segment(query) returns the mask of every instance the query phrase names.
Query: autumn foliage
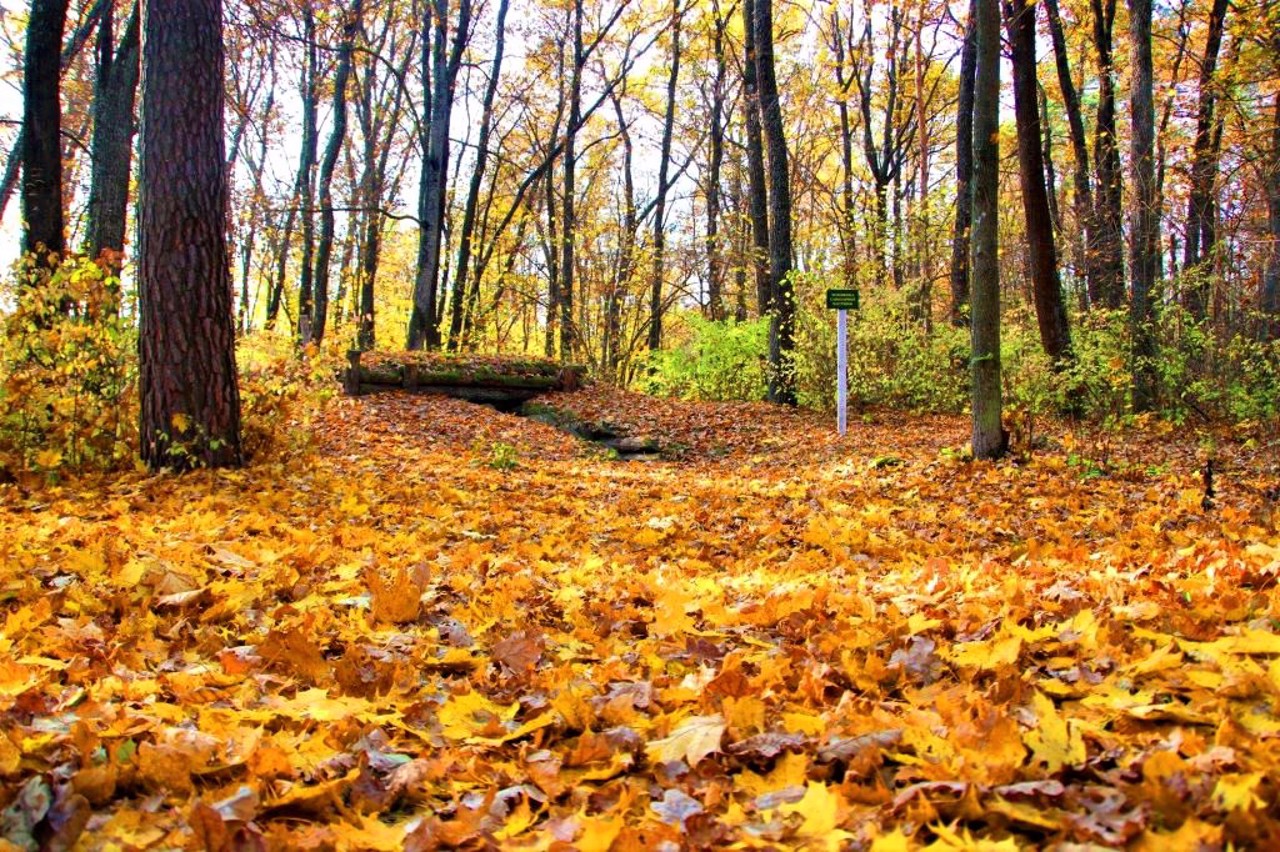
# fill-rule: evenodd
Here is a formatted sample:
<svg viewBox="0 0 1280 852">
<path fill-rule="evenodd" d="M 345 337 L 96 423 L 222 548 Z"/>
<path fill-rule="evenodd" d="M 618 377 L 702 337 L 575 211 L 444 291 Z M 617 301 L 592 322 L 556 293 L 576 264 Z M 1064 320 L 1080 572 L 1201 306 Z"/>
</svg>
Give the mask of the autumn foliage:
<svg viewBox="0 0 1280 852">
<path fill-rule="evenodd" d="M 964 419 L 868 412 L 841 441 L 824 416 L 756 404 L 677 403 L 592 387 L 541 398 L 544 406 L 661 441 L 663 459 L 627 463 L 548 425 L 455 400 L 395 393 L 330 399 L 307 413 L 297 396 L 280 403 L 277 442 L 245 470 L 52 482 L 34 476 L 0 488 L 0 597 L 4 602 L 0 680 L 0 849 L 418 849 L 1018 848 L 1070 843 L 1141 849 L 1273 848 L 1280 840 L 1280 548 L 1275 433 L 1197 434 L 1147 422 L 1119 432 L 1044 426 L 1016 462 L 966 462 Z"/>
</svg>

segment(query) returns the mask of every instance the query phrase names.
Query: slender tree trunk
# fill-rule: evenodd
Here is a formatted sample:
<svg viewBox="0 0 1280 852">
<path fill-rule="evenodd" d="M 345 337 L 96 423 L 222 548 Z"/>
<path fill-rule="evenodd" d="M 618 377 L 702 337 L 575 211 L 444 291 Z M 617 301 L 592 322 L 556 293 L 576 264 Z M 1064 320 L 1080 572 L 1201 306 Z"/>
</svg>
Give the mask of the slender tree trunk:
<svg viewBox="0 0 1280 852">
<path fill-rule="evenodd" d="M 500 0 L 497 14 L 495 47 L 489 77 L 483 97 L 480 127 L 477 140 L 477 151 L 468 189 L 460 231 L 457 266 L 455 274 L 454 300 L 451 305 L 449 351 L 456 351 L 462 342 L 464 322 L 464 296 L 470 301 L 469 292 L 474 289 L 478 294 L 479 280 L 470 283 L 472 243 L 483 180 L 488 157 L 493 120 L 493 111 L 505 47 L 505 23 L 510 0 Z"/>
<path fill-rule="evenodd" d="M 1216 236 L 1215 223 L 1215 185 L 1218 168 L 1218 152 L 1214 140 L 1216 93 L 1215 73 L 1224 30 L 1227 0 L 1214 0 L 1209 16 L 1205 53 L 1200 68 L 1196 132 L 1193 148 L 1190 187 L 1184 244 L 1183 272 L 1192 276 L 1186 295 L 1187 309 L 1195 320 L 1204 320 L 1208 317 L 1211 287 L 1209 264 Z"/>
<path fill-rule="evenodd" d="M 1275 340 L 1280 338 L 1280 91 L 1275 95 L 1271 147 L 1264 177 L 1266 190 L 1270 244 L 1259 307 L 1264 315 L 1263 340 Z M 1276 46 L 1280 49 L 1280 39 L 1276 39 Z"/>
<path fill-rule="evenodd" d="M 582 74 L 585 63 L 583 41 L 583 0 L 573 0 L 572 33 L 572 67 L 569 96 L 569 116 L 564 145 L 562 214 L 560 278 L 560 358 L 565 361 L 570 360 L 577 347 L 577 330 L 573 315 L 574 303 L 576 231 L 576 136 L 581 124 L 581 96 Z"/>
<path fill-rule="evenodd" d="M 1089 166 L 1089 155 L 1079 97 L 1070 70 L 1066 41 L 1057 0 L 1045 0 L 1056 63 L 1057 76 L 1063 99 L 1075 163 L 1073 175 L 1073 202 L 1078 229 L 1084 232 L 1084 251 L 1079 266 L 1085 281 L 1088 300 L 1096 298 L 1101 292 L 1101 275 L 1098 265 L 1099 257 L 1098 234 Z"/>
<path fill-rule="evenodd" d="M 970 0 L 969 18 L 962 46 L 956 128 L 956 183 L 957 189 L 950 275 L 951 300 L 950 321 L 953 326 L 964 328 L 968 323 L 970 232 L 972 217 L 971 183 L 973 168 L 973 117 L 975 90 L 977 0 Z"/>
<path fill-rule="evenodd" d="M 1094 13 L 1094 42 L 1098 56 L 1099 78 L 1099 101 L 1095 139 L 1095 160 L 1097 164 L 1097 189 L 1095 197 L 1095 223 L 1097 231 L 1094 248 L 1097 258 L 1097 280 L 1094 292 L 1090 292 L 1090 302 L 1114 309 L 1121 307 L 1125 300 L 1122 218 L 1122 181 L 1117 134 L 1112 39 L 1116 0 L 1091 0 Z"/>
<path fill-rule="evenodd" d="M 439 297 L 440 268 L 445 220 L 445 203 L 448 180 L 449 128 L 457 79 L 465 46 L 470 34 L 472 0 L 460 0 L 452 44 L 446 53 L 449 15 L 449 0 L 434 0 L 433 41 L 429 44 L 424 37 L 422 62 L 424 86 L 431 77 L 431 94 L 427 125 L 420 139 L 423 150 L 423 166 L 420 180 L 419 203 L 420 234 L 418 260 L 412 308 L 406 345 L 408 349 L 438 349 L 441 341 L 437 318 L 440 314 Z"/>
<path fill-rule="evenodd" d="M 240 409 L 236 374 L 230 274 L 226 241 L 227 181 L 224 158 L 224 93 L 221 0 L 187 0 L 181 3 L 148 2 L 144 7 L 142 140 L 141 149 L 139 279 L 140 312 L 139 347 L 142 458 L 152 469 L 233 466 L 241 464 Z"/>
<path fill-rule="evenodd" d="M 639 226 L 633 174 L 634 148 L 628 122 L 623 111 L 620 96 L 614 96 L 613 103 L 618 123 L 618 131 L 622 142 L 623 212 L 622 232 L 619 238 L 618 260 L 613 282 L 606 304 L 605 351 L 604 361 L 607 375 L 615 381 L 619 378 L 620 354 L 622 336 L 621 317 L 621 302 L 634 275 L 635 261 L 635 244 Z"/>
<path fill-rule="evenodd" d="M 714 20 L 712 50 L 715 66 L 713 81 L 709 136 L 710 149 L 706 189 L 706 211 L 707 225 L 706 234 L 708 315 L 714 322 L 725 319 L 723 297 L 723 266 L 719 232 L 719 221 L 721 213 L 721 179 L 724 151 L 724 132 L 723 121 L 727 67 L 725 51 L 725 31 L 728 23 L 721 13 L 718 0 L 713 0 Z"/>
<path fill-rule="evenodd" d="M 745 61 L 742 67 L 748 174 L 748 195 L 752 233 L 752 264 L 757 294 L 758 307 L 761 317 L 772 312 L 772 296 L 769 272 L 769 236 L 767 180 L 764 159 L 764 145 L 760 119 L 761 113 L 757 79 L 755 25 L 755 0 L 743 0 Z"/>
<path fill-rule="evenodd" d="M 318 196 L 320 209 L 320 231 L 317 248 L 314 283 L 315 290 L 314 313 L 307 338 L 301 342 L 319 344 L 323 338 L 327 322 L 329 295 L 329 280 L 335 221 L 332 199 L 332 182 L 338 159 L 345 140 L 347 125 L 347 87 L 351 70 L 352 51 L 362 15 L 362 0 L 354 0 L 344 22 L 344 35 L 338 51 L 334 82 L 333 107 L 333 124 L 320 167 Z"/>
<path fill-rule="evenodd" d="M 297 322 L 297 338 L 304 341 L 310 339 L 310 326 L 314 304 L 313 265 L 315 248 L 314 215 L 314 175 L 317 163 L 318 135 L 317 125 L 319 60 L 316 42 L 314 8 L 312 0 L 305 0 L 303 7 L 303 29 L 307 59 L 303 82 L 303 118 L 302 141 L 303 147 L 298 176 L 298 192 L 302 230 L 302 253 L 299 278 L 299 300 Z"/>
<path fill-rule="evenodd" d="M 1071 359 L 1071 344 L 1067 318 L 1058 271 L 1056 246 L 1045 178 L 1045 167 L 1041 143 L 1042 131 L 1039 114 L 1035 48 L 1035 7 L 1005 1 L 1004 7 L 1006 24 L 1012 49 L 1012 65 L 1020 181 L 1029 258 L 1029 267 L 1042 347 L 1056 365 L 1062 366 Z"/>
<path fill-rule="evenodd" d="M 797 403 L 794 361 L 794 344 L 795 302 L 791 277 L 793 244 L 792 237 L 790 177 L 782 113 L 774 68 L 772 0 L 746 0 L 754 4 L 753 21 L 756 51 L 755 57 L 762 125 L 768 153 L 769 199 L 769 261 L 771 301 L 772 305 L 769 341 L 770 378 L 769 383 L 769 400 L 793 406 Z"/>
<path fill-rule="evenodd" d="M 22 214 L 24 224 L 22 246 L 24 252 L 34 252 L 42 247 L 52 255 L 52 266 L 56 264 L 65 250 L 64 223 L 62 201 L 62 154 L 60 88 L 60 60 L 63 33 L 68 5 L 67 0 L 33 0 L 28 20 L 24 67 L 22 146 Z"/>
<path fill-rule="evenodd" d="M 88 229 L 85 249 L 90 258 L 99 258 L 104 250 L 113 253 L 109 265 L 117 269 L 125 240 L 134 125 L 134 105 L 139 77 L 140 18 L 136 2 L 126 22 L 124 34 L 118 49 L 113 42 L 113 17 L 110 10 L 105 12 L 100 25 L 93 113 L 93 133 L 90 147 L 92 167 L 88 205 Z"/>
<path fill-rule="evenodd" d="M 972 234 L 971 283 L 972 312 L 971 333 L 972 419 L 972 449 L 975 459 L 993 459 L 1002 456 L 1008 447 L 1001 421 L 1000 296 L 1000 275 L 998 255 L 999 196 L 998 191 L 999 161 L 998 126 L 999 108 L 1000 12 L 998 0 L 974 0 L 976 59 L 973 134 Z"/>
<path fill-rule="evenodd" d="M 1132 134 L 1130 155 L 1134 193 L 1130 217 L 1132 237 L 1130 263 L 1133 271 L 1130 313 L 1132 400 L 1135 411 L 1146 411 L 1155 407 L 1157 390 L 1155 329 L 1156 273 L 1159 263 L 1159 200 L 1156 196 L 1152 40 L 1152 0 L 1129 0 L 1132 81 L 1130 94 Z"/>
<path fill-rule="evenodd" d="M 675 117 L 675 106 L 681 51 L 680 40 L 682 13 L 680 0 L 672 0 L 672 44 L 670 68 L 667 84 L 667 96 L 659 161 L 658 186 L 654 219 L 654 238 L 653 277 L 650 290 L 650 313 L 648 329 L 648 348 L 655 352 L 661 347 L 663 298 L 665 271 L 665 238 L 667 197 L 670 187 L 669 176 Z"/>
</svg>

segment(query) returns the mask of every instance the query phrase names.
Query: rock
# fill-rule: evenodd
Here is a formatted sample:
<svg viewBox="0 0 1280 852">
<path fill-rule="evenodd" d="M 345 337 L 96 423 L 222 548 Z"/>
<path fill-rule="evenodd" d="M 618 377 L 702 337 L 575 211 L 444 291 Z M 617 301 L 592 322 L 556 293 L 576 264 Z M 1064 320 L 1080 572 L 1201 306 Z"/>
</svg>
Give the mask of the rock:
<svg viewBox="0 0 1280 852">
<path fill-rule="evenodd" d="M 660 445 L 655 439 L 641 436 L 628 436 L 604 441 L 604 445 L 623 455 L 653 454 L 660 452 Z"/>
</svg>

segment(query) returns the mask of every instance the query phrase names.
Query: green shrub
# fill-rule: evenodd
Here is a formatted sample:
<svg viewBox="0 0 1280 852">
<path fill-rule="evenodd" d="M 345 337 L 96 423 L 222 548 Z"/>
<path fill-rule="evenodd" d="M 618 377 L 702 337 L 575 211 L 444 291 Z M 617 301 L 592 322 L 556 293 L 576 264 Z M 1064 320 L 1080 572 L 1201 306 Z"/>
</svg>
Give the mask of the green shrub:
<svg viewBox="0 0 1280 852">
<path fill-rule="evenodd" d="M 649 374 L 641 379 L 643 389 L 650 393 L 699 400 L 757 400 L 765 397 L 767 383 L 768 320 L 763 318 L 741 323 L 730 320 L 717 322 L 705 319 L 696 313 L 680 311 L 669 315 L 666 331 L 668 347 L 651 355 Z"/>
</svg>

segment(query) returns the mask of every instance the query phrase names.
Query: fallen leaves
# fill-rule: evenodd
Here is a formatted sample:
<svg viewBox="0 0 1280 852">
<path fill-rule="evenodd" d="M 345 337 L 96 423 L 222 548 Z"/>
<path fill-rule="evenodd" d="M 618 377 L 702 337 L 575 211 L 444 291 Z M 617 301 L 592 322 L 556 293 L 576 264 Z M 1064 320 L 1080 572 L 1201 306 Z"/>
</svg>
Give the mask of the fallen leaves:
<svg viewBox="0 0 1280 852">
<path fill-rule="evenodd" d="M 964 464 L 942 450 L 964 441 L 962 421 L 879 413 L 841 440 L 819 415 L 759 405 L 686 404 L 591 389 L 548 397 L 583 421 L 607 421 L 676 449 L 660 461 L 617 463 L 552 427 L 448 399 L 387 395 L 330 402 L 310 456 L 242 471 L 78 482 L 31 495 L 0 485 L 0 815 L 9 844 L 31 849 L 55 836 L 84 848 L 580 848 L 1016 848 L 1057 843 L 1139 848 L 1268 848 L 1280 844 L 1280 618 L 1274 516 L 1261 496 L 1270 474 L 1265 450 L 1224 443 L 1214 514 L 1200 508 L 1194 446 L 1136 430 L 1112 446 L 1111 475 L 1084 477 L 1073 462 L 1089 438 L 1067 436 L 1022 464 Z M 520 464 L 502 470 L 488 464 L 496 444 L 515 448 Z"/>
</svg>

